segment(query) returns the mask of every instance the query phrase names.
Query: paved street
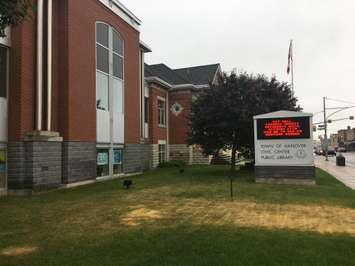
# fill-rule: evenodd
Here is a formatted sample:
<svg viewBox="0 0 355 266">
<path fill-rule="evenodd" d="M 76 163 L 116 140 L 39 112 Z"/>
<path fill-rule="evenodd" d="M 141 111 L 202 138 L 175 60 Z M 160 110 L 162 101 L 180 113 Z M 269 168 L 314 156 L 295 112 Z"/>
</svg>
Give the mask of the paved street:
<svg viewBox="0 0 355 266">
<path fill-rule="evenodd" d="M 355 190 L 355 153 L 345 153 L 343 154 L 346 159 L 346 167 L 342 167 L 336 166 L 336 158 L 334 157 L 330 157 L 328 162 L 326 162 L 324 157 L 322 156 L 316 156 L 315 158 L 315 162 L 316 166 L 331 174 L 347 186 Z"/>
</svg>

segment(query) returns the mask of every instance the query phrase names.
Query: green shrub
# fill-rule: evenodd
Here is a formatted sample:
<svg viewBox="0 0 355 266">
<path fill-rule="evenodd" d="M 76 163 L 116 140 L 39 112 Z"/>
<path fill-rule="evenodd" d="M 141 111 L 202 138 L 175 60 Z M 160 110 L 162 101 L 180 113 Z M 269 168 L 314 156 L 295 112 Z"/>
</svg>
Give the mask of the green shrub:
<svg viewBox="0 0 355 266">
<path fill-rule="evenodd" d="M 162 163 L 160 163 L 158 167 L 161 168 L 170 168 L 179 167 L 183 167 L 187 164 L 183 161 L 180 161 L 176 160 L 174 161 L 170 161 Z"/>
</svg>

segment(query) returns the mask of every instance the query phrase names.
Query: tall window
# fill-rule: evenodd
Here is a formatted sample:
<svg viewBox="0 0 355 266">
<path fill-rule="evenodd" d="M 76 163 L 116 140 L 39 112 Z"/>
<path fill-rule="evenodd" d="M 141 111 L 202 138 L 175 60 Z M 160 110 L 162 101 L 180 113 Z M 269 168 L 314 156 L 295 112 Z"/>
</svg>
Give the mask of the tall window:
<svg viewBox="0 0 355 266">
<path fill-rule="evenodd" d="M 165 100 L 158 99 L 158 122 L 159 126 L 161 126 L 165 127 L 166 125 L 166 104 Z"/>
<path fill-rule="evenodd" d="M 110 111 L 111 108 L 114 113 L 123 113 L 123 91 L 124 73 L 123 64 L 124 60 L 123 41 L 120 35 L 109 25 L 102 23 L 96 23 L 96 70 L 96 106 L 98 110 L 106 111 Z M 110 97 L 113 97 L 112 106 L 110 106 Z"/>
<path fill-rule="evenodd" d="M 149 97 L 145 97 L 144 100 L 144 110 L 145 108 L 144 115 L 144 121 L 145 123 L 149 123 L 149 106 L 150 108 L 149 103 Z"/>
<path fill-rule="evenodd" d="M 0 46 L 0 97 L 6 98 L 7 96 L 7 73 L 8 75 L 7 69 L 8 65 L 7 58 L 7 48 Z"/>
</svg>

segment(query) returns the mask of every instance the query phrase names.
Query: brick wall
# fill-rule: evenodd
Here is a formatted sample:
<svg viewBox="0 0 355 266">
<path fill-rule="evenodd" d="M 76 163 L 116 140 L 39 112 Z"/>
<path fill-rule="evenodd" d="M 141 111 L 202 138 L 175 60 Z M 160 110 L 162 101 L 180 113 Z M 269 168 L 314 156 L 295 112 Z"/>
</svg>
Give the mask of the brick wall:
<svg viewBox="0 0 355 266">
<path fill-rule="evenodd" d="M 34 18 L 28 18 L 21 25 L 12 28 L 11 40 L 12 44 L 10 52 L 10 84 L 8 101 L 9 105 L 9 110 L 8 117 L 9 121 L 8 130 L 9 134 L 8 135 L 9 141 L 18 141 L 23 140 L 27 132 L 34 129 L 35 87 L 36 82 L 35 77 L 35 24 L 36 22 Z"/>
<path fill-rule="evenodd" d="M 158 124 L 158 97 L 161 97 L 165 99 L 168 104 L 168 94 L 166 90 L 162 87 L 158 85 L 152 83 L 150 84 L 149 85 L 150 108 L 149 127 L 149 131 L 150 143 L 153 144 L 158 144 L 159 139 L 160 140 L 167 140 L 167 127 L 160 127 Z M 166 112 L 167 117 L 169 114 L 168 106 L 166 106 L 167 109 Z"/>
<path fill-rule="evenodd" d="M 183 110 L 178 116 L 174 115 L 173 113 L 169 111 L 169 120 L 169 125 L 172 130 L 169 131 L 169 140 L 170 144 L 187 144 L 188 133 L 189 129 L 189 116 L 191 112 L 192 97 L 192 93 L 189 91 L 178 91 L 176 92 L 171 92 L 169 96 L 169 110 L 170 110 L 174 103 L 178 103 L 182 106 Z"/>
<path fill-rule="evenodd" d="M 96 75 L 95 48 L 95 23 L 99 21 L 107 23 L 114 27 L 122 36 L 125 46 L 125 59 L 124 63 L 125 73 L 125 143 L 139 143 L 140 126 L 139 105 L 139 32 L 132 27 L 97 0 L 54 0 L 53 5 L 53 119 L 53 130 L 59 132 L 65 141 L 73 141 L 96 142 L 96 85 L 95 79 Z M 22 141 L 27 133 L 35 128 L 34 114 L 35 115 L 36 62 L 36 17 L 34 14 L 12 30 L 11 69 L 11 74 L 9 98 L 9 141 Z M 44 111 L 46 103 L 44 99 Z"/>
</svg>

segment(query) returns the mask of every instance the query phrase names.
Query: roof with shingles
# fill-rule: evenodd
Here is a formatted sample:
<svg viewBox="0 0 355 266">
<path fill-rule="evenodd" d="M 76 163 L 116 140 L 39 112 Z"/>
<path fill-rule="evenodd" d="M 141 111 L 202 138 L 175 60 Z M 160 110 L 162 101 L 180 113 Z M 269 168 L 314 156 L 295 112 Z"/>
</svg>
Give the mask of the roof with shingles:
<svg viewBox="0 0 355 266">
<path fill-rule="evenodd" d="M 164 64 L 148 65 L 146 63 L 145 68 L 145 76 L 148 77 L 157 77 L 172 85 L 186 84 L 190 83 L 188 81 L 184 79 L 174 72 L 174 71 Z"/>
<path fill-rule="evenodd" d="M 220 66 L 219 64 L 213 64 L 211 65 L 207 65 L 192 67 L 176 69 L 175 68 L 174 72 L 185 79 L 190 81 L 191 84 L 198 85 L 203 85 L 208 84 L 214 80 L 216 73 L 218 70 Z"/>
<path fill-rule="evenodd" d="M 145 77 L 157 77 L 167 82 L 172 85 L 192 84 L 195 85 L 205 85 L 212 81 L 215 77 L 216 73 L 220 68 L 220 64 L 207 65 L 192 67 L 176 69 L 172 69 L 164 64 L 160 64 L 152 65 L 145 64 Z"/>
</svg>

